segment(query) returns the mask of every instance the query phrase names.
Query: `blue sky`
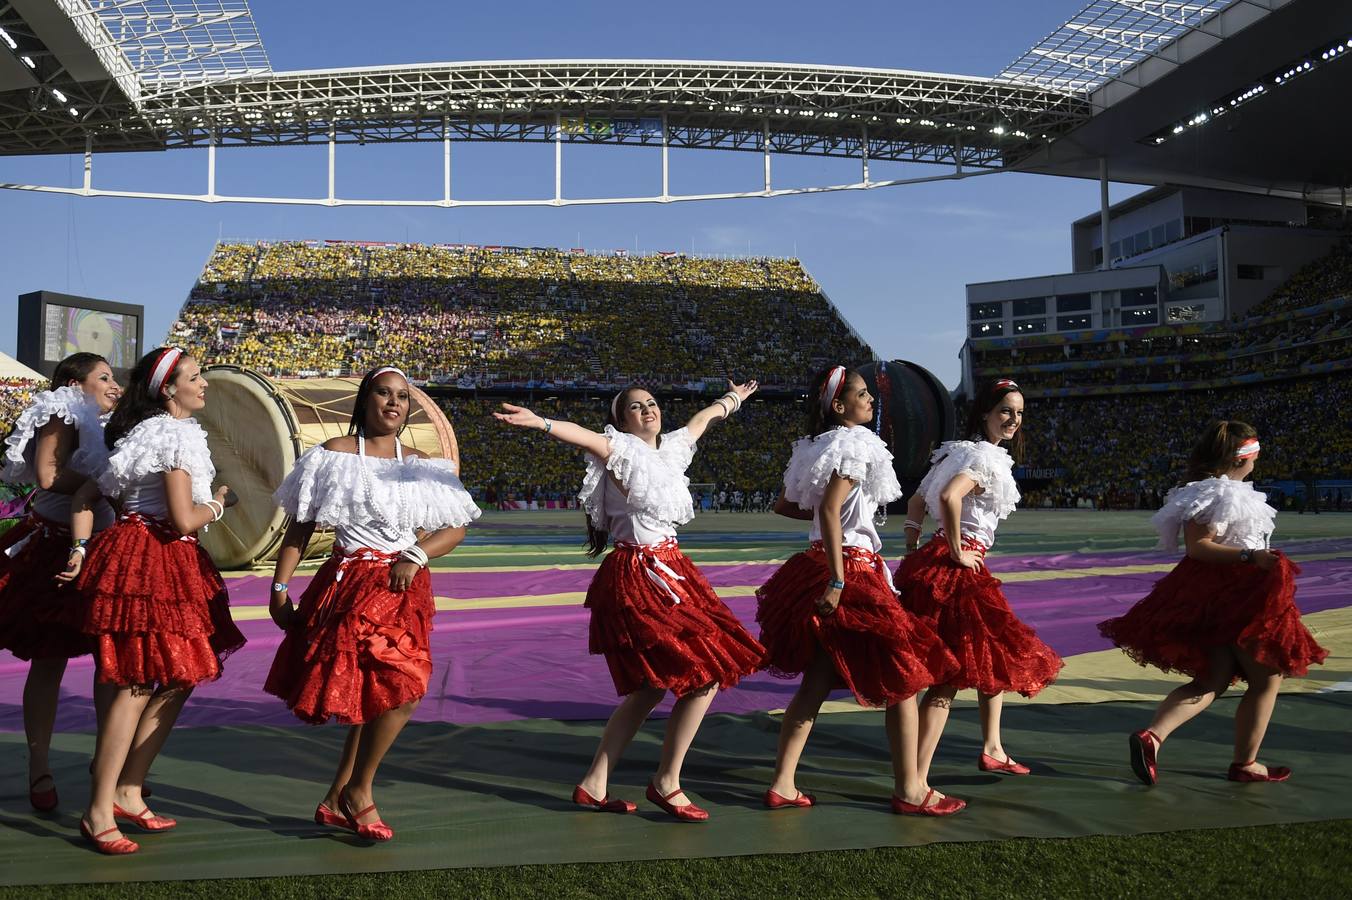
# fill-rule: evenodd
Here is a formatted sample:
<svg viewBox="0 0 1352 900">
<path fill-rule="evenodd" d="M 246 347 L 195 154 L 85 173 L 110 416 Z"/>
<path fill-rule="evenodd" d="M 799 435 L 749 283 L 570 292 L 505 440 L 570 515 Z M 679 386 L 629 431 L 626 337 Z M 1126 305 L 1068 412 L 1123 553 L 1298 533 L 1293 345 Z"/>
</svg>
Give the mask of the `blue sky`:
<svg viewBox="0 0 1352 900">
<path fill-rule="evenodd" d="M 398 240 L 785 255 L 797 254 L 849 320 L 884 357 L 917 361 L 956 387 L 965 283 L 1069 270 L 1071 221 L 1098 207 L 1096 182 L 1017 175 L 997 175 L 956 182 L 787 198 L 552 209 L 341 209 L 88 199 L 0 191 L 0 350 L 14 353 L 17 294 L 43 288 L 147 306 L 146 346 L 160 341 L 218 238 Z M 464 60 L 551 58 L 646 58 L 778 61 L 888 67 L 991 76 L 1083 5 L 1081 0 L 968 0 L 964 4 L 862 1 L 842 6 L 795 2 L 687 2 L 678 6 L 637 2 L 513 3 L 392 2 L 377 6 L 345 0 L 253 0 L 254 15 L 276 71 Z M 347 197 L 440 197 L 440 146 L 429 144 L 338 148 L 337 191 Z M 552 196 L 552 147 L 457 143 L 453 151 L 453 192 L 458 197 Z M 239 194 L 320 195 L 326 190 L 325 149 L 227 150 L 218 155 L 218 192 Z M 566 147 L 564 194 L 585 196 L 657 193 L 660 158 L 650 149 Z M 96 186 L 194 192 L 205 189 L 206 157 L 201 151 L 95 157 Z M 672 152 L 673 193 L 759 189 L 762 162 L 757 154 Z M 857 162 L 776 156 L 775 186 L 857 181 Z M 0 181 L 76 184 L 82 167 L 77 158 L 0 158 Z M 938 168 L 874 163 L 874 179 L 938 174 Z M 1136 189 L 1115 185 L 1114 201 Z"/>
</svg>

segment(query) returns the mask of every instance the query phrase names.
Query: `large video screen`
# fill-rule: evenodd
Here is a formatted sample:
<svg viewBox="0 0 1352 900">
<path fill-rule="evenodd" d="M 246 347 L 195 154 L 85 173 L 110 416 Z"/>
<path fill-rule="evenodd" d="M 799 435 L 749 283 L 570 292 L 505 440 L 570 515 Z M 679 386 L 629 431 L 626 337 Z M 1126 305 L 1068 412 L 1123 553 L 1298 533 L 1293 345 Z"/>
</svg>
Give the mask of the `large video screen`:
<svg viewBox="0 0 1352 900">
<path fill-rule="evenodd" d="M 44 336 L 44 361 L 57 362 L 75 352 L 90 352 L 102 355 L 114 369 L 128 369 L 137 362 L 138 321 L 136 316 L 67 306 L 48 303 L 45 308 Z"/>
</svg>

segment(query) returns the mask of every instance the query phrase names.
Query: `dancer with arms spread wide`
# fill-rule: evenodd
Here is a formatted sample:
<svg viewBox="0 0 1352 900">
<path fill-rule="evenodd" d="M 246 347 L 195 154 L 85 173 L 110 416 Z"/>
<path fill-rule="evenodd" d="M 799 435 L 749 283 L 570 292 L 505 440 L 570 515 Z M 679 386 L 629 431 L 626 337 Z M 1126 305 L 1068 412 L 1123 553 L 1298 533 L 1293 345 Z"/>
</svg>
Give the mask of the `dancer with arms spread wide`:
<svg viewBox="0 0 1352 900">
<path fill-rule="evenodd" d="M 635 811 L 635 804 L 608 796 L 610 774 L 640 727 L 668 691 L 677 696 L 667 727 L 658 769 L 647 788 L 646 798 L 680 821 L 704 821 L 709 815 L 682 792 L 680 777 L 685 756 L 717 690 L 730 687 L 759 667 L 764 649 L 752 638 L 677 544 L 676 529 L 695 515 L 685 472 L 707 427 L 734 414 L 757 387 L 754 381 L 742 385 L 729 383 L 729 392 L 691 417 L 684 427 L 662 435 L 662 415 L 656 399 L 645 389 L 632 386 L 618 393 L 610 404 L 603 434 L 572 423 L 544 418 L 521 406 L 505 404 L 495 418 L 510 425 L 542 431 L 554 439 L 587 451 L 587 469 L 580 497 L 587 514 L 589 555 L 600 556 L 613 536 L 616 547 L 605 558 L 587 590 L 586 606 L 591 610 L 589 651 L 605 656 L 618 695 L 625 697 L 608 721 L 591 766 L 573 792 L 575 804 L 616 814 Z"/>
</svg>

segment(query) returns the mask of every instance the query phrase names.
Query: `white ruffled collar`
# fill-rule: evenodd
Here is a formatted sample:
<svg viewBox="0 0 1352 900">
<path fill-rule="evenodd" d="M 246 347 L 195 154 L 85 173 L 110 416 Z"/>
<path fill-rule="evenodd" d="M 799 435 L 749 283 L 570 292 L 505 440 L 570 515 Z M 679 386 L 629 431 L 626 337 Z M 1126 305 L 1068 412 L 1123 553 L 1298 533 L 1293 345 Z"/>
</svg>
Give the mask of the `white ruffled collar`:
<svg viewBox="0 0 1352 900">
<path fill-rule="evenodd" d="M 784 475 L 785 498 L 805 509 L 816 509 L 834 473 L 854 482 L 863 495 L 877 506 L 901 498 L 902 492 L 893 467 L 893 458 L 880 438 L 865 425 L 837 427 L 814 437 L 805 437 L 795 442 L 789 464 Z"/>
<path fill-rule="evenodd" d="M 1228 544 L 1265 546 L 1275 527 L 1276 510 L 1267 503 L 1266 495 L 1248 481 L 1238 481 L 1222 475 L 1203 479 L 1175 487 L 1167 493 L 1162 508 L 1150 519 L 1159 534 L 1157 549 L 1172 550 L 1177 548 L 1184 523 L 1194 520 L 1213 529 L 1219 539 Z"/>
<path fill-rule="evenodd" d="M 481 512 L 458 478 L 455 463 L 448 459 L 428 459 L 414 455 L 397 458 L 377 458 L 315 446 L 301 456 L 274 495 L 275 502 L 297 521 L 314 522 L 329 527 L 371 527 L 394 538 L 422 530 L 429 531 L 465 525 L 478 518 Z"/>
<path fill-rule="evenodd" d="M 0 479 L 12 483 L 30 483 L 37 480 L 29 458 L 32 442 L 38 431 L 54 417 L 69 425 L 79 426 L 85 420 L 98 421 L 101 415 L 95 402 L 77 387 L 62 386 L 52 390 L 39 391 L 18 418 L 11 432 L 4 442 L 3 468 L 0 472 Z M 93 474 L 80 470 L 84 475 Z"/>
<path fill-rule="evenodd" d="M 604 433 L 610 443 L 609 456 L 604 462 L 592 454 L 586 454 L 586 473 L 578 497 L 593 526 L 599 529 L 607 529 L 603 480 L 607 472 L 612 474 L 624 489 L 628 513 L 654 530 L 684 524 L 694 518 L 693 500 L 688 488 L 689 480 L 684 473 L 690 464 L 697 447 L 686 427 L 662 435 L 658 448 L 651 447 L 635 436 L 606 425 Z"/>
<path fill-rule="evenodd" d="M 216 471 L 210 455 L 206 432 L 194 418 L 177 419 L 165 413 L 153 416 L 138 423 L 117 441 L 108 458 L 106 470 L 99 476 L 99 486 L 106 496 L 117 497 L 129 488 L 147 480 L 152 476 L 176 469 L 187 471 L 191 478 L 193 503 L 201 504 L 212 498 L 211 487 Z"/>
<path fill-rule="evenodd" d="M 981 494 L 971 493 L 963 500 L 989 510 L 1000 520 L 1007 518 L 1016 508 L 1021 496 L 1012 473 L 1014 460 L 1004 447 L 982 440 L 944 441 L 931 455 L 931 468 L 922 480 L 919 491 L 925 498 L 927 509 L 937 520 L 941 513 L 940 495 L 949 482 L 960 474 L 968 475 L 982 490 Z"/>
</svg>

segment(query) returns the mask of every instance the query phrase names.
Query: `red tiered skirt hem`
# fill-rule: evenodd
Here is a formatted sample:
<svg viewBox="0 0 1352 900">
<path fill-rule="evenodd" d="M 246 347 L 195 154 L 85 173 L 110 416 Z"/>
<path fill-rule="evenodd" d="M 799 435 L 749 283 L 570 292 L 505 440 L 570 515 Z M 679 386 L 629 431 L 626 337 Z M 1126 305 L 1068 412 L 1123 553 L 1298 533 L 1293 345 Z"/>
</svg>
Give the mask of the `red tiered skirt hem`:
<svg viewBox="0 0 1352 900">
<path fill-rule="evenodd" d="M 766 647 L 770 672 L 783 678 L 800 675 L 822 651 L 830 657 L 839 676 L 838 687 L 848 688 L 862 706 L 891 706 L 930 686 L 948 681 L 958 668 L 954 659 L 928 624 L 900 607 L 890 586 L 885 565 L 878 555 L 855 548 L 845 548 L 845 584 L 837 609 L 825 618 L 818 615 L 816 605 L 831 580 L 824 551 L 816 547 L 789 558 L 757 592 L 761 640 Z"/>
<path fill-rule="evenodd" d="M 86 600 L 81 630 L 94 641 L 98 681 L 122 685 L 143 684 L 183 687 L 218 678 L 223 659 L 246 642 L 229 613 L 228 596 L 221 576 L 195 536 L 181 536 L 165 523 L 134 514 L 126 516 L 90 543 L 90 550 L 77 583 Z"/>
<path fill-rule="evenodd" d="M 1017 617 L 1001 589 L 1001 582 L 984 569 L 974 570 L 957 565 L 950 559 L 946 538 L 937 534 L 929 543 L 906 556 L 893 579 L 904 607 L 931 624 L 959 663 L 959 672 L 948 683 L 960 689 L 975 689 L 988 695 L 1014 691 L 1030 698 L 1056 679 L 1063 664 L 1062 658 Z M 974 541 L 964 541 L 964 546 L 984 553 L 984 548 Z"/>
<path fill-rule="evenodd" d="M 588 588 L 585 604 L 590 611 L 589 651 L 605 657 L 618 695 L 623 696 L 644 687 L 667 689 L 680 696 L 712 684 L 726 690 L 760 667 L 765 651 L 712 589 L 711 585 L 673 540 L 662 544 L 642 546 L 619 545 L 605 557 Z"/>
<path fill-rule="evenodd" d="M 1276 565 L 1268 572 L 1253 565 L 1208 563 L 1185 557 L 1173 570 L 1157 582 L 1149 594 L 1121 616 L 1099 623 L 1099 631 L 1138 663 L 1198 678 L 1208 674 L 1208 652 L 1219 647 L 1240 647 L 1261 664 L 1289 676 L 1306 676 L 1310 665 L 1322 663 L 1328 655 L 1303 624 L 1294 601 L 1296 565 L 1279 552 Z"/>
<path fill-rule="evenodd" d="M 321 568 L 299 601 L 295 621 L 279 646 L 264 686 L 266 691 L 280 698 L 303 721 L 317 725 L 333 719 L 345 724 L 362 724 L 426 695 L 432 670 L 430 639 L 435 609 L 428 570 L 422 568 L 404 592 L 393 592 L 389 585 L 391 565 L 398 557 L 365 550 L 346 555 L 334 554 Z"/>
</svg>

